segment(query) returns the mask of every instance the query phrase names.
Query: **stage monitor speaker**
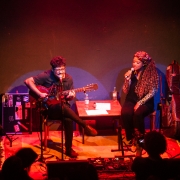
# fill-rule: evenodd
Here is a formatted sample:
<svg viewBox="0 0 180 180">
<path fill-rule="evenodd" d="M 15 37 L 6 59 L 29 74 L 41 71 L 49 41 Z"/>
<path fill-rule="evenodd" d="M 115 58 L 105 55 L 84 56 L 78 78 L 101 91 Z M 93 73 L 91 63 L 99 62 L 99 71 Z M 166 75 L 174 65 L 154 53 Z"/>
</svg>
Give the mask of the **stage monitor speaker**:
<svg viewBox="0 0 180 180">
<path fill-rule="evenodd" d="M 91 164 L 86 160 L 66 160 L 64 161 L 47 161 L 46 166 L 47 166 L 47 170 L 48 180 L 52 180 L 56 179 L 61 180 L 72 180 L 76 179 L 81 180 L 98 180 L 98 174 L 94 166 Z"/>
</svg>

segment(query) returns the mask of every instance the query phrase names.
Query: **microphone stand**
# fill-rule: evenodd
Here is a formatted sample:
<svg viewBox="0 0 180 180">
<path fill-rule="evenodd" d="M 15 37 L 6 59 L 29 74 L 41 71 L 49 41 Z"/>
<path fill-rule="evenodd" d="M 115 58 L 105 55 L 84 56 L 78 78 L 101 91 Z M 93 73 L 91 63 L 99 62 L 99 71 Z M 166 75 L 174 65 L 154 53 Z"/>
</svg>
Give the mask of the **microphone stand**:
<svg viewBox="0 0 180 180">
<path fill-rule="evenodd" d="M 64 160 L 64 155 L 63 146 L 64 140 L 63 142 L 64 135 L 63 135 L 64 121 L 64 114 L 63 99 L 62 95 L 63 89 L 63 82 L 61 78 L 60 79 L 60 83 L 59 96 L 58 94 L 59 98 L 58 96 L 60 103 L 60 108 L 62 109 L 60 109 L 62 117 L 62 125 L 61 129 L 62 127 L 61 132 L 61 147 L 62 151 L 61 156 L 61 160 Z"/>
<path fill-rule="evenodd" d="M 36 102 L 38 103 L 37 106 L 40 113 L 40 133 L 41 145 L 41 149 L 40 158 L 36 161 L 44 162 L 44 160 L 50 158 L 54 156 L 53 154 L 52 156 L 45 158 L 43 156 L 43 140 L 42 133 L 43 129 L 42 131 L 42 126 L 43 120 L 47 119 L 48 115 L 48 108 L 44 102 L 43 103 L 44 99 L 40 99 Z"/>
</svg>

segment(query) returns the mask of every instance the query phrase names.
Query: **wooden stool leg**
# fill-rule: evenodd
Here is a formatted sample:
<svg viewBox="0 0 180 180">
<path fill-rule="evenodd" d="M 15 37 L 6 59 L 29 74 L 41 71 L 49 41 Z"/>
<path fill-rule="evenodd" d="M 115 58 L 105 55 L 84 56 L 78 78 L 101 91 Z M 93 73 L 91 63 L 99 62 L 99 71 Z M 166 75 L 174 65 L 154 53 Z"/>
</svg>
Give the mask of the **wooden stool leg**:
<svg viewBox="0 0 180 180">
<path fill-rule="evenodd" d="M 152 131 L 156 129 L 156 113 L 154 110 L 154 112 L 150 114 L 150 131 Z"/>
</svg>

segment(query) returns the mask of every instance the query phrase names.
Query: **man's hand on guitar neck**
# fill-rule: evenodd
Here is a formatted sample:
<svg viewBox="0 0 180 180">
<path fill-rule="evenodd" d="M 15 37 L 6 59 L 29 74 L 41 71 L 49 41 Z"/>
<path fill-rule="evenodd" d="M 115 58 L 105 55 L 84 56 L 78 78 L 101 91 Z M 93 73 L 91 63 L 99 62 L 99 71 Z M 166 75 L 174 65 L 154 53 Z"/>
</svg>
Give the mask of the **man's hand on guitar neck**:
<svg viewBox="0 0 180 180">
<path fill-rule="evenodd" d="M 66 97 L 67 99 L 71 99 L 75 98 L 76 94 L 75 91 L 71 90 L 72 91 L 69 91 L 68 95 Z"/>
</svg>

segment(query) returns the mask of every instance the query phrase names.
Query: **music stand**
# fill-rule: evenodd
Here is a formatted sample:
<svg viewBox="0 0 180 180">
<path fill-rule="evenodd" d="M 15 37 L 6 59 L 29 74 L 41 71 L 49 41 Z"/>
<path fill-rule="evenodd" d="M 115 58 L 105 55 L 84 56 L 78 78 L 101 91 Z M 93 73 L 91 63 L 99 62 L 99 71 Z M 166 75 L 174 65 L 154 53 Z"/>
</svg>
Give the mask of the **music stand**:
<svg viewBox="0 0 180 180">
<path fill-rule="evenodd" d="M 64 105 L 63 107 L 64 101 L 63 103 L 64 97 L 62 93 L 63 91 L 63 83 L 61 78 L 60 80 L 59 92 L 58 96 L 61 109 L 60 109 L 62 117 L 62 120 L 61 125 L 62 123 L 61 129 L 62 127 L 61 132 L 61 147 L 62 151 L 61 156 L 61 160 L 64 160 L 64 155 L 63 146 L 64 140 L 63 142 L 64 134 L 63 136 L 64 121 Z"/>
<path fill-rule="evenodd" d="M 63 104 L 62 98 L 60 101 L 61 107 L 62 120 L 61 121 L 61 129 L 62 127 L 61 132 L 61 147 L 62 151 L 61 156 L 61 160 L 64 160 L 64 155 L 63 146 L 64 140 L 63 142 L 64 135 L 63 131 L 64 123 L 64 111 L 63 107 L 64 109 Z"/>
</svg>

